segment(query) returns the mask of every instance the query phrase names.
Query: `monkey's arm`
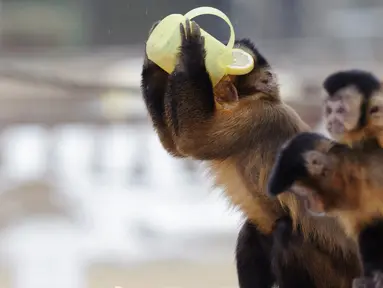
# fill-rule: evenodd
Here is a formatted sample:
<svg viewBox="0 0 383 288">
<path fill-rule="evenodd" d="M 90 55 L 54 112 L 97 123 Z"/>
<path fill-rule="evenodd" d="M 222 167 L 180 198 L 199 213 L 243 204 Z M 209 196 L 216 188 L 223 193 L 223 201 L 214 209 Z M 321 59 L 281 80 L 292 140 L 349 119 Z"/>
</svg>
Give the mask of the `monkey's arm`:
<svg viewBox="0 0 383 288">
<path fill-rule="evenodd" d="M 171 155 L 178 157 L 184 157 L 177 149 L 173 140 L 171 132 L 165 121 L 164 114 L 164 97 L 168 81 L 168 74 L 157 65 L 149 60 L 145 51 L 145 56 L 141 76 L 141 88 L 145 104 L 150 116 L 153 126 L 156 131 L 163 146 Z M 159 22 L 153 23 L 153 25 L 149 33 L 154 29 Z"/>
<path fill-rule="evenodd" d="M 191 157 L 203 160 L 216 159 L 223 159 L 243 149 L 242 145 L 248 144 L 253 133 L 262 122 L 267 122 L 267 118 L 261 119 L 267 108 L 260 105 L 268 106 L 260 101 L 242 99 L 236 107 L 231 111 L 216 109 L 215 104 L 212 84 L 205 65 L 205 58 L 204 39 L 200 34 L 199 28 L 195 22 L 187 22 L 185 31 L 182 24 L 180 28 L 182 41 L 177 67 L 170 76 L 165 97 L 166 117 L 173 133 L 177 146 L 181 152 Z"/>
</svg>

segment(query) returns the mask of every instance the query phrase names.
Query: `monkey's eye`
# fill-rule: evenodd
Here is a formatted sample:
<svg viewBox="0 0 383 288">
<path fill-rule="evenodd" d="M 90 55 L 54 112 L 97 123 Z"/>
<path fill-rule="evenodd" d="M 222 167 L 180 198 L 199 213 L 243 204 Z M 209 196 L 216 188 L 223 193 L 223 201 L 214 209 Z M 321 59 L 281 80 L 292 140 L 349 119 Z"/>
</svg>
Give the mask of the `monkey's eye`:
<svg viewBox="0 0 383 288">
<path fill-rule="evenodd" d="M 326 114 L 328 115 L 332 113 L 332 108 L 330 107 L 326 107 Z"/>
<path fill-rule="evenodd" d="M 379 107 L 377 106 L 375 106 L 371 108 L 370 113 L 373 114 L 378 112 L 379 111 Z"/>
<path fill-rule="evenodd" d="M 339 114 L 341 114 L 345 113 L 345 108 L 343 107 L 339 107 L 336 112 Z"/>
</svg>

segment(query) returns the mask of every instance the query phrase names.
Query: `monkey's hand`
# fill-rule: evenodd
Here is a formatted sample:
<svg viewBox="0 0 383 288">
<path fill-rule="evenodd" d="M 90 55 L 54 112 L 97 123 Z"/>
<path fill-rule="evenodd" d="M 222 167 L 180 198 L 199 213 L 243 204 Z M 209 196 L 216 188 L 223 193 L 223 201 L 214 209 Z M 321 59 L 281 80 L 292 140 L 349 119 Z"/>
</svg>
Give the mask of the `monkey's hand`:
<svg viewBox="0 0 383 288">
<path fill-rule="evenodd" d="M 213 118 L 215 110 L 215 105 L 213 87 L 205 65 L 205 57 L 204 38 L 198 25 L 194 21 L 186 20 L 186 23 L 179 26 L 180 30 L 181 40 L 180 51 L 177 58 L 177 63 L 175 69 L 169 77 L 168 87 L 165 97 L 165 110 L 167 122 L 172 131 L 177 146 L 185 155 L 192 156 L 196 149 L 201 147 L 196 139 L 206 136 L 206 128 L 213 126 L 209 121 Z M 190 150 L 185 148 L 185 144 L 190 145 L 193 141 L 198 144 Z"/>
<path fill-rule="evenodd" d="M 181 53 L 179 56 L 179 64 L 184 71 L 189 74 L 193 75 L 200 72 L 205 69 L 205 40 L 201 33 L 200 28 L 196 22 L 186 19 L 185 27 L 181 22 L 180 26 L 181 40 Z"/>
<path fill-rule="evenodd" d="M 164 99 L 168 81 L 169 74 L 148 58 L 145 47 L 144 63 L 143 64 L 141 76 L 141 89 L 144 101 L 155 129 L 164 148 L 172 155 L 178 157 L 184 157 L 177 149 L 173 140 L 171 132 L 165 121 L 165 108 Z M 149 37 L 152 32 L 159 23 L 161 21 L 156 21 L 152 26 L 149 32 Z"/>
</svg>

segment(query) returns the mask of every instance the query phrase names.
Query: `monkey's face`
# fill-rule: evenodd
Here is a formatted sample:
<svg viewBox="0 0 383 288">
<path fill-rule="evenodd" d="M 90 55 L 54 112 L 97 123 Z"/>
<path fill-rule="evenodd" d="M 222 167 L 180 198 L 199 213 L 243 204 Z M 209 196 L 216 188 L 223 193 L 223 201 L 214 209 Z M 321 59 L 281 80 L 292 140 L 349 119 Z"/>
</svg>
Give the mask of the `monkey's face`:
<svg viewBox="0 0 383 288">
<path fill-rule="evenodd" d="M 276 97 L 279 95 L 279 91 L 278 80 L 276 74 L 272 70 L 270 66 L 263 66 L 261 67 L 256 67 L 248 74 L 242 76 L 232 75 L 228 75 L 232 79 L 232 83 L 235 83 L 235 86 L 238 92 L 239 99 L 254 95 L 258 93 L 263 93 L 270 96 Z"/>
<path fill-rule="evenodd" d="M 256 73 L 256 78 L 254 82 L 255 83 L 254 85 L 257 91 L 259 91 L 268 95 L 276 95 L 278 92 L 278 83 L 276 74 L 275 74 L 269 66 L 265 66 L 267 67 L 262 67 L 257 69 Z"/>
<path fill-rule="evenodd" d="M 238 95 L 241 100 L 241 98 L 252 97 L 258 93 L 262 93 L 272 97 L 279 98 L 279 93 L 278 80 L 276 76 L 268 62 L 259 52 L 256 48 L 254 44 L 248 39 L 243 39 L 235 42 L 234 47 L 241 49 L 248 53 L 253 57 L 254 63 L 254 67 L 250 73 L 243 75 L 230 75 L 235 86 L 238 92 Z"/>
<path fill-rule="evenodd" d="M 327 130 L 334 139 L 339 140 L 343 138 L 345 134 L 357 128 L 361 114 L 361 109 L 363 97 L 354 87 L 347 87 L 330 96 L 325 100 L 324 110 L 324 118 Z"/>
<path fill-rule="evenodd" d="M 224 76 L 214 88 L 214 94 L 217 107 L 230 109 L 236 105 L 240 99 L 258 93 L 264 93 L 268 95 L 278 95 L 278 87 L 276 75 L 274 74 L 269 66 L 254 68 L 252 72 L 244 76 L 230 75 Z"/>
</svg>

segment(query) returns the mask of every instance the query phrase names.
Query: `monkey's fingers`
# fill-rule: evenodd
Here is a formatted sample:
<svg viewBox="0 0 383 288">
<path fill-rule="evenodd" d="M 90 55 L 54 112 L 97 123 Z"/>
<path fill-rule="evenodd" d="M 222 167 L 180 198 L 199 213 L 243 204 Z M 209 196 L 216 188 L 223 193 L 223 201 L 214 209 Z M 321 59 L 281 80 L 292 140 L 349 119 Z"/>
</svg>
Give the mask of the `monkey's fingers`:
<svg viewBox="0 0 383 288">
<path fill-rule="evenodd" d="M 204 48 L 205 46 L 205 37 L 201 35 L 201 31 L 200 27 L 196 22 L 192 21 L 192 36 L 195 41 L 201 45 L 201 48 Z"/>
<path fill-rule="evenodd" d="M 196 38 L 202 37 L 201 36 L 200 28 L 199 26 L 195 21 L 192 21 L 191 24 L 191 35 Z"/>
<path fill-rule="evenodd" d="M 186 39 L 186 35 L 185 28 L 183 24 L 184 23 L 180 23 L 180 28 L 181 40 L 183 43 Z"/>
<path fill-rule="evenodd" d="M 185 28 L 186 32 L 186 36 L 189 40 L 191 35 L 192 35 L 191 30 L 190 20 L 188 19 L 186 19 L 185 26 L 186 24 Z"/>
</svg>

